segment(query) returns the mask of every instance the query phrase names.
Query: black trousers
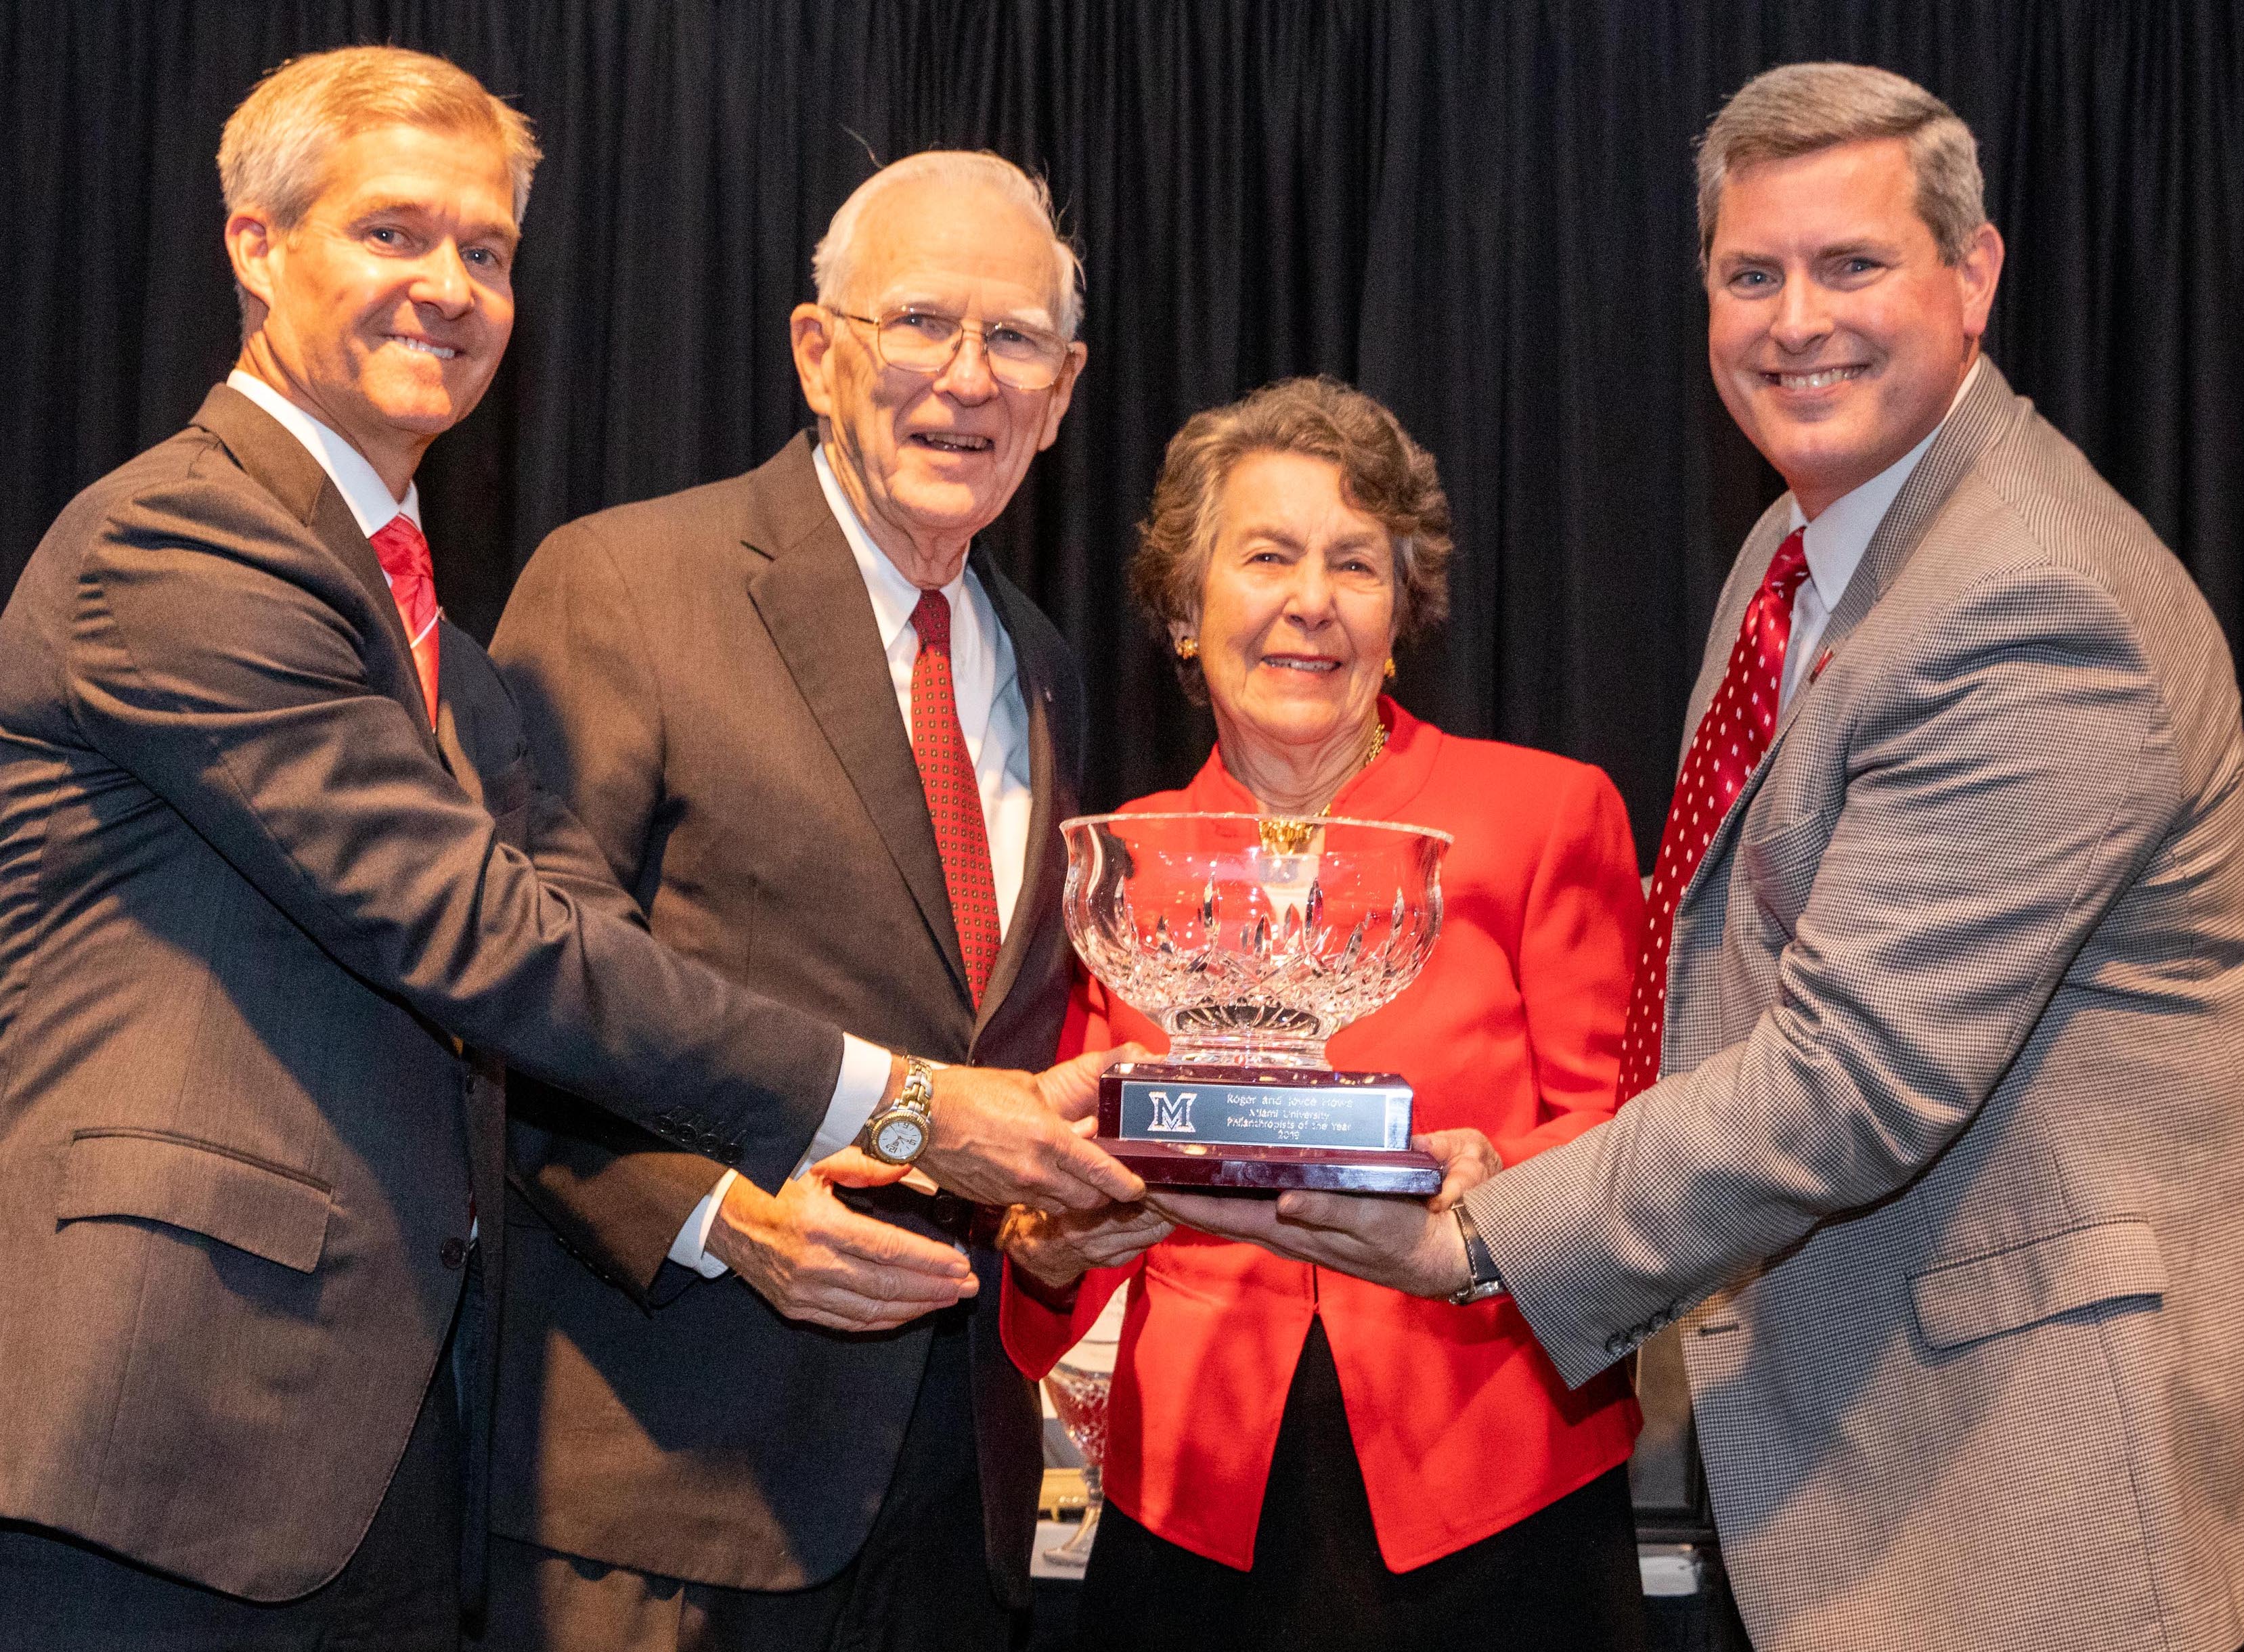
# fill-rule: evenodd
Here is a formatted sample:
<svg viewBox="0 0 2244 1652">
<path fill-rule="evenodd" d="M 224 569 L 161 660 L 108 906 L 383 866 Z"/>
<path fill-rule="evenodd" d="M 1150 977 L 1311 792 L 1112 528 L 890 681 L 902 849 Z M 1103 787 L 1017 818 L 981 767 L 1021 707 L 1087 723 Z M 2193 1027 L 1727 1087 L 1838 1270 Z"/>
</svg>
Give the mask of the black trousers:
<svg viewBox="0 0 2244 1652">
<path fill-rule="evenodd" d="M 726 1588 L 609 1566 L 500 1537 L 492 1539 L 490 1614 L 477 1652 L 1005 1652 L 1026 1639 L 1025 1615 L 1005 1608 L 993 1591 L 986 1558 L 971 1400 L 965 1310 L 941 1314 L 893 1479 L 860 1554 L 834 1578 L 807 1589 L 781 1593 Z"/>
<path fill-rule="evenodd" d="M 1390 1573 L 1381 1559 L 1328 1344 L 1321 1326 L 1314 1325 L 1287 1401 L 1256 1539 L 1254 1568 L 1243 1573 L 1167 1542 L 1110 1505 L 1105 1511 L 1082 1590 L 1076 1652 L 1414 1652 L 1460 1644 L 1524 1652 L 1644 1652 L 1646 1625 L 1626 1468 L 1617 1468 L 1510 1527 L 1462 1550 L 1403 1574 Z"/>
<path fill-rule="evenodd" d="M 465 1462 L 455 1336 L 436 1373 L 392 1481 L 358 1549 L 335 1580 L 295 1601 L 255 1604 L 174 1579 L 39 1528 L 0 1521 L 0 1652 L 456 1652 L 459 1645 L 463 1490 Z"/>
</svg>

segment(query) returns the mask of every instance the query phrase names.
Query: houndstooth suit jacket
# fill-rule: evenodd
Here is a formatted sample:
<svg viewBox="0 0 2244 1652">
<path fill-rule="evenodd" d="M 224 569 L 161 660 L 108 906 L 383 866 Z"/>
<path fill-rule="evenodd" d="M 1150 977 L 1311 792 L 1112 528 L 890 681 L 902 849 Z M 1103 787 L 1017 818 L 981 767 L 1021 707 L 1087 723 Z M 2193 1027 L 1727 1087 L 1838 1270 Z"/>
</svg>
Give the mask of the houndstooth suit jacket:
<svg viewBox="0 0 2244 1652">
<path fill-rule="evenodd" d="M 1914 1652 L 2233 1652 L 2244 1640 L 2244 740 L 2232 657 L 2207 603 L 2151 529 L 1989 364 L 1949 419 L 1876 535 L 1761 765 L 1722 824 L 1674 916 L 1661 1081 L 1600 1129 L 1496 1177 L 1469 1202 L 1519 1305 L 1564 1375 L 1578 1384 L 1678 1318 L 1723 1550 L 1745 1621 L 1761 1652 L 1909 1647 Z M 1788 523 L 1781 500 L 1749 536 L 1721 600 L 1686 729 L 1711 698 L 1744 609 Z"/>
</svg>

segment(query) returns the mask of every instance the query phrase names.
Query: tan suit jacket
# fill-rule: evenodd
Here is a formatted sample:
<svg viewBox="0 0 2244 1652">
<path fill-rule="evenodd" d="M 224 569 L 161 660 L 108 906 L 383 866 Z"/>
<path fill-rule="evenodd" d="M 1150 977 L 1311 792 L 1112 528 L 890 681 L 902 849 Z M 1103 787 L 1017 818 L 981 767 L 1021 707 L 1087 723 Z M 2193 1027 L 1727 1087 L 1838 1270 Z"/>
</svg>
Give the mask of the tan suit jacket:
<svg viewBox="0 0 2244 1652">
<path fill-rule="evenodd" d="M 1578 1383 L 1673 1320 L 1680 1329 L 1712 1499 L 1741 1611 L 1761 1652 L 2235 1652 L 2244 1629 L 2244 751 L 2234 663 L 2207 604 L 2152 531 L 1990 364 L 1951 415 L 1876 535 L 1762 762 L 1725 819 L 1673 916 L 1662 1081 L 1603 1127 L 1477 1190 L 1470 1206 L 1525 1314 L 1564 1374 Z M 1689 718 L 1694 727 L 1788 517 L 1781 500 L 1748 537 L 1720 605 Z"/>
</svg>

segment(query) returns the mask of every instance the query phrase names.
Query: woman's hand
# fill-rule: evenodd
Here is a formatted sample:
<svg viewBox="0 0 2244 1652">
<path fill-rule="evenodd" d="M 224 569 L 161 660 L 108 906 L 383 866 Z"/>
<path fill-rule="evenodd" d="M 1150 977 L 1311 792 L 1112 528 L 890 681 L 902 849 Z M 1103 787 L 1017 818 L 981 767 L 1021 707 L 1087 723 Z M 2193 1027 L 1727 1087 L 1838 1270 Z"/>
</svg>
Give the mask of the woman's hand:
<svg viewBox="0 0 2244 1652">
<path fill-rule="evenodd" d="M 1495 1176 L 1504 1166 L 1490 1139 L 1477 1129 L 1460 1128 L 1412 1136 L 1410 1147 L 1430 1154 L 1442 1162 L 1444 1177 L 1441 1187 L 1428 1203 L 1428 1210 L 1436 1214 L 1444 1214 L 1456 1205 L 1467 1191 Z"/>
<path fill-rule="evenodd" d="M 1000 1234 L 1000 1245 L 1016 1264 L 1051 1293 L 1066 1292 L 1092 1268 L 1118 1266 L 1132 1262 L 1173 1231 L 1173 1224 L 1144 1205 L 1114 1204 L 1096 1211 L 1069 1211 L 1054 1215 L 1021 1205 L 1010 1210 Z"/>
</svg>

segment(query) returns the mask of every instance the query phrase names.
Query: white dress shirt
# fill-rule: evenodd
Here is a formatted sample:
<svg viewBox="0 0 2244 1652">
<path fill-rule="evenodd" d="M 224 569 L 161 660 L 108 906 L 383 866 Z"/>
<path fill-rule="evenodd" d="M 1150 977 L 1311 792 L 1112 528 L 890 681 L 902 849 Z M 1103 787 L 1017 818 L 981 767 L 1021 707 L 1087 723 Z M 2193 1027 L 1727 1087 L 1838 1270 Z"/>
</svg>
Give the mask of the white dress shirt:
<svg viewBox="0 0 2244 1652">
<path fill-rule="evenodd" d="M 1008 933 L 1023 881 L 1033 805 L 1026 704 L 1019 685 L 1015 651 L 978 577 L 963 567 L 943 590 L 951 609 L 950 657 L 956 708 L 981 794 L 1002 941 Z M 871 602 L 907 740 L 911 725 L 911 678 L 920 644 L 909 620 L 923 594 L 869 536 L 821 446 L 814 448 L 813 462 L 823 494 L 852 553 Z M 845 1035 L 845 1058 L 833 1104 L 796 1172 L 857 1138 L 887 1084 L 889 1053 Z M 727 1270 L 706 1251 L 707 1233 L 737 1172 L 727 1170 L 687 1218 L 669 1253 L 671 1260 L 714 1279 Z"/>
<path fill-rule="evenodd" d="M 977 575 L 965 568 L 942 590 L 951 608 L 951 664 L 955 703 L 982 799 L 1002 941 L 1008 933 L 1024 875 L 1033 796 L 1031 780 L 1027 707 L 1018 683 L 1015 651 Z M 908 739 L 911 724 L 911 678 L 920 644 L 909 621 L 923 593 L 869 537 L 821 448 L 814 448 L 813 460 L 822 489 L 852 550 L 871 601 Z"/>
<path fill-rule="evenodd" d="M 1804 549 L 1810 577 L 1801 582 L 1795 595 L 1779 701 L 1780 709 L 1788 705 L 1808 671 L 1831 614 L 1838 606 L 1869 543 L 1899 493 L 1978 374 L 1981 358 L 1968 370 L 1940 424 L 1889 467 L 1827 507 L 1812 523 L 1806 519 L 1795 498 L 1790 503 L 1790 529 L 1806 528 Z"/>
<path fill-rule="evenodd" d="M 322 467 L 368 539 L 397 516 L 404 514 L 417 529 L 422 527 L 416 483 L 409 482 L 402 501 L 395 499 L 368 459 L 343 437 L 288 400 L 281 392 L 245 370 L 235 367 L 225 381 L 228 387 L 248 397 L 289 431 Z"/>
</svg>

